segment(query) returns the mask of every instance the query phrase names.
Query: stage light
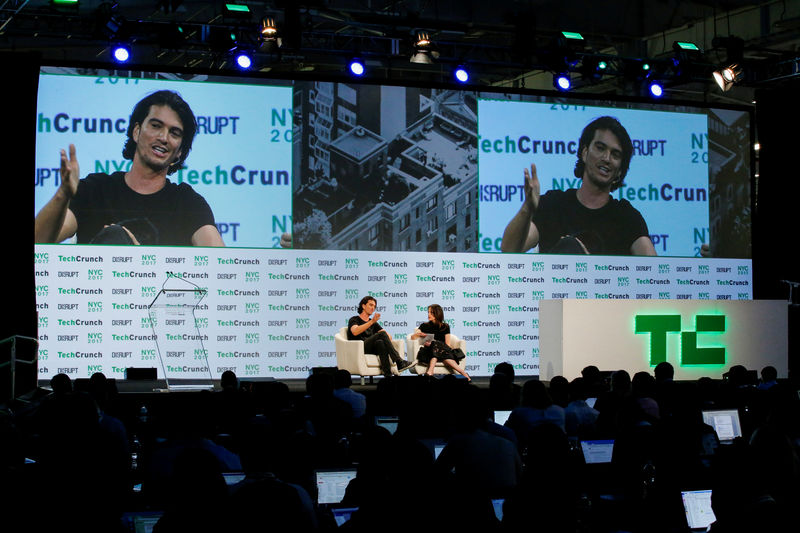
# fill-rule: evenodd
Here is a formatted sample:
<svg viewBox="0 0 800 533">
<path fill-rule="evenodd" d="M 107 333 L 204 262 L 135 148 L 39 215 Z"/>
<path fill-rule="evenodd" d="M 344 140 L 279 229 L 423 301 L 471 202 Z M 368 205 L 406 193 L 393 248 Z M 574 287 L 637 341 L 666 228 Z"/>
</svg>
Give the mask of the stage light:
<svg viewBox="0 0 800 533">
<path fill-rule="evenodd" d="M 131 56 L 131 51 L 128 45 L 121 44 L 119 45 L 115 45 L 112 49 L 112 56 L 115 61 L 119 63 L 124 63 L 128 62 Z"/>
<path fill-rule="evenodd" d="M 432 64 L 434 59 L 439 58 L 439 53 L 435 48 L 429 34 L 426 32 L 418 32 L 413 44 L 414 50 L 409 62 L 420 64 Z"/>
<path fill-rule="evenodd" d="M 700 48 L 695 44 L 691 42 L 677 41 L 673 41 L 673 50 L 677 52 L 678 51 L 682 51 L 690 53 L 695 52 L 700 54 Z"/>
<path fill-rule="evenodd" d="M 253 60 L 252 56 L 249 52 L 243 51 L 238 51 L 236 54 L 236 63 L 238 67 L 242 70 L 249 70 L 253 64 Z"/>
<path fill-rule="evenodd" d="M 251 14 L 249 6 L 243 4 L 225 3 L 223 13 L 224 16 L 230 18 L 236 18 L 240 19 L 249 18 Z"/>
<path fill-rule="evenodd" d="M 349 70 L 351 74 L 358 77 L 362 76 L 365 72 L 365 67 L 363 61 L 357 58 L 351 60 L 349 66 Z"/>
<path fill-rule="evenodd" d="M 561 34 L 564 38 L 569 40 L 572 41 L 584 41 L 584 38 L 581 33 L 575 32 L 562 31 Z"/>
<path fill-rule="evenodd" d="M 655 98 L 659 98 L 663 96 L 664 90 L 662 85 L 657 81 L 651 81 L 648 86 L 648 92 L 651 97 Z"/>
<path fill-rule="evenodd" d="M 571 81 L 569 73 L 561 73 L 559 74 L 554 74 L 553 79 L 553 83 L 555 88 L 561 91 L 566 91 L 570 90 L 571 86 Z"/>
<path fill-rule="evenodd" d="M 454 71 L 454 76 L 457 81 L 461 83 L 467 83 L 469 80 L 469 73 L 464 66 L 458 66 Z"/>
<path fill-rule="evenodd" d="M 275 23 L 274 19 L 270 18 L 263 18 L 261 26 L 261 35 L 262 39 L 273 39 L 277 37 L 278 32 Z"/>
<path fill-rule="evenodd" d="M 735 64 L 730 65 L 730 66 L 717 70 L 713 72 L 713 77 L 716 82 L 722 91 L 727 91 L 731 89 L 741 74 L 741 69 Z"/>
<path fill-rule="evenodd" d="M 649 63 L 647 62 L 643 62 L 641 66 L 641 70 L 645 72 L 647 72 L 649 71 L 651 67 Z"/>
</svg>

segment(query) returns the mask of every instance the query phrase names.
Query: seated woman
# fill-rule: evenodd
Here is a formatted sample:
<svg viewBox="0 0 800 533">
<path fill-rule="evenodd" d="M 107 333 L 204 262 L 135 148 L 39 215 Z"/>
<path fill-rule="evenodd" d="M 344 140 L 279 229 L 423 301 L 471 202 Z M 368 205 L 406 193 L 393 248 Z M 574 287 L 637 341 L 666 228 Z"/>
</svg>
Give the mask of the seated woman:
<svg viewBox="0 0 800 533">
<path fill-rule="evenodd" d="M 425 374 L 429 376 L 433 375 L 436 363 L 441 360 L 445 365 L 450 367 L 471 382 L 470 376 L 458 366 L 458 362 L 465 357 L 462 351 L 451 347 L 450 327 L 444 320 L 443 308 L 437 304 L 433 304 L 428 307 L 428 322 L 422 323 L 416 331 L 412 334 L 410 338 L 422 338 L 429 334 L 433 334 L 433 340 L 425 343 L 419 350 L 416 358 L 420 364 L 427 365 L 428 369 Z"/>
</svg>

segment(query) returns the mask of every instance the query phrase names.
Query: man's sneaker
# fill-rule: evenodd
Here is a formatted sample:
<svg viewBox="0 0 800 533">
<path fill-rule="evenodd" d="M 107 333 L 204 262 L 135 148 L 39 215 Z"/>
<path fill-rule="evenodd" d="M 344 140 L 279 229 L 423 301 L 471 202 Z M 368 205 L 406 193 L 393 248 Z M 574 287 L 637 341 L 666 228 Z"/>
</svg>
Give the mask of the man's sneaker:
<svg viewBox="0 0 800 533">
<path fill-rule="evenodd" d="M 397 363 L 397 369 L 398 373 L 408 370 L 414 367 L 416 362 L 401 361 Z"/>
</svg>

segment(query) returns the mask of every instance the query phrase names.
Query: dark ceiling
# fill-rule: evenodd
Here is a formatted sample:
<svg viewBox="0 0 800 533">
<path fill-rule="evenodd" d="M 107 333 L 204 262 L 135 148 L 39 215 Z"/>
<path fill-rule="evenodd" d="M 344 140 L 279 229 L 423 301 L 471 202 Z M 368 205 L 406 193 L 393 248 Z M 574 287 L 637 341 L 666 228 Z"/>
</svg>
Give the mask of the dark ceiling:
<svg viewBox="0 0 800 533">
<path fill-rule="evenodd" d="M 365 59 L 375 75 L 382 78 L 443 79 L 457 62 L 471 65 L 474 83 L 536 87 L 542 72 L 552 72 L 565 51 L 555 49 L 555 39 L 562 29 L 580 32 L 586 41 L 572 50 L 571 70 L 577 74 L 579 90 L 600 93 L 622 93 L 631 91 L 630 60 L 645 58 L 664 64 L 660 73 L 669 80 L 670 89 L 689 98 L 723 98 L 709 77 L 711 68 L 733 59 L 746 68 L 738 87 L 726 95 L 728 100 L 749 101 L 753 88 L 796 82 L 800 52 L 800 0 L 760 2 L 745 0 L 716 1 L 642 0 L 592 2 L 585 0 L 553 1 L 399 0 L 237 1 L 250 9 L 246 17 L 227 17 L 222 3 L 196 0 L 133 0 L 111 3 L 98 0 L 81 0 L 78 6 L 56 7 L 48 0 L 0 0 L 0 49 L 41 52 L 44 62 L 107 61 L 109 44 L 121 38 L 134 42 L 135 61 L 140 65 L 211 70 L 231 68 L 229 34 L 235 33 L 238 45 L 257 49 L 256 69 L 274 74 L 312 71 L 323 74 L 341 72 L 346 58 L 356 54 Z M 430 34 L 440 56 L 432 65 L 415 65 L 407 60 L 413 52 L 412 40 L 420 31 Z M 693 59 L 701 68 L 680 70 L 674 67 L 673 40 L 695 41 L 705 53 Z M 263 16 L 275 19 L 283 45 L 271 51 L 260 44 L 257 33 Z M 580 75 L 583 65 L 598 56 L 612 60 L 605 79 Z M 733 36 L 741 38 L 741 51 L 714 38 Z"/>
</svg>

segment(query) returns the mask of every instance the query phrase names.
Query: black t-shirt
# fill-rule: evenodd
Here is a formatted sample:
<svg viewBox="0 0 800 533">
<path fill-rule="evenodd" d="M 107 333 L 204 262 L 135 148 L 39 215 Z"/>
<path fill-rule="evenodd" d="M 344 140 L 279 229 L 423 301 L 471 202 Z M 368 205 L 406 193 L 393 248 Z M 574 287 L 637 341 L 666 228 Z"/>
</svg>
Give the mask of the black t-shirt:
<svg viewBox="0 0 800 533">
<path fill-rule="evenodd" d="M 147 195 L 140 194 L 128 187 L 124 180 L 124 172 L 116 172 L 111 175 L 99 173 L 91 174 L 80 181 L 77 191 L 69 207 L 76 217 L 78 225 L 77 240 L 79 244 L 90 242 L 105 225 L 128 221 L 139 221 L 139 227 L 150 226 L 140 221 L 147 220 L 158 231 L 152 240 L 148 237 L 144 243 L 135 229 L 127 226 L 142 244 L 151 244 L 181 246 L 190 246 L 192 236 L 201 226 L 215 224 L 212 211 L 205 199 L 185 183 L 175 184 L 168 180 L 160 191 Z"/>
<path fill-rule="evenodd" d="M 633 242 L 641 236 L 649 236 L 647 225 L 640 213 L 628 201 L 611 198 L 607 204 L 597 209 L 590 209 L 581 204 L 576 195 L 577 189 L 568 189 L 567 191 L 551 190 L 541 196 L 537 212 L 530 218 L 539 231 L 539 250 L 543 253 L 549 253 L 562 237 L 569 236 L 578 238 L 592 254 L 611 255 L 630 255 Z"/>
<path fill-rule="evenodd" d="M 368 323 L 358 315 L 350 317 L 347 328 L 347 335 L 349 340 L 364 340 L 377 333 L 383 329 L 379 323 L 374 323 L 358 336 L 353 336 L 351 329 L 353 325 L 359 326 Z"/>
<path fill-rule="evenodd" d="M 450 328 L 448 324 L 444 323 L 440 326 L 438 326 L 432 322 L 430 321 L 420 324 L 419 328 L 421 332 L 428 334 L 434 334 L 434 340 L 446 343 L 446 335 L 450 334 Z"/>
</svg>

